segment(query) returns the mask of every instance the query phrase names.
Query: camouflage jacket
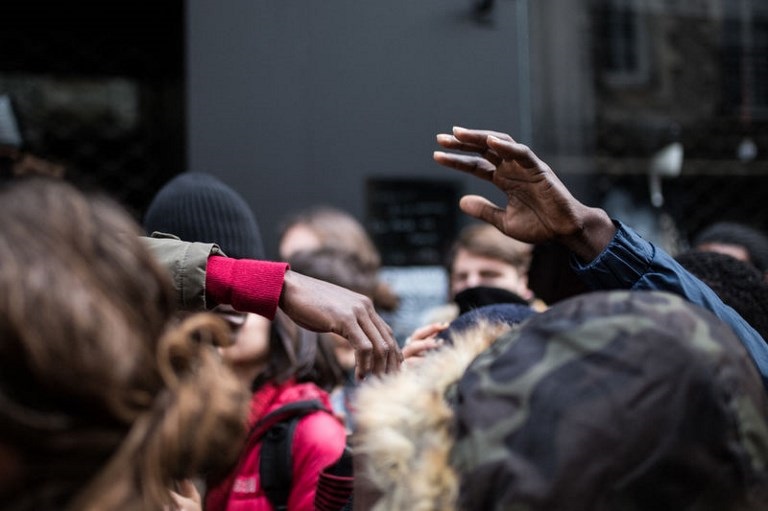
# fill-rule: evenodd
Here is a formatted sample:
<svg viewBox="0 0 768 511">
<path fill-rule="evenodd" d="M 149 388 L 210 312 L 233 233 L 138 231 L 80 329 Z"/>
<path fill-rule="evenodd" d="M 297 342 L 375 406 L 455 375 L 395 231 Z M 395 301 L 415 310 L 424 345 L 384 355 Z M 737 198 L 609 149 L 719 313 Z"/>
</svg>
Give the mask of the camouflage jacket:
<svg viewBox="0 0 768 511">
<path fill-rule="evenodd" d="M 760 378 L 747 352 L 728 326 L 707 311 L 670 294 L 658 292 L 614 291 L 581 295 L 558 304 L 498 337 L 498 331 L 485 324 L 454 339 L 454 343 L 429 356 L 416 370 L 408 370 L 363 384 L 358 394 L 358 433 L 354 444 L 359 492 L 376 501 L 369 509 L 563 511 L 723 511 L 768 509 L 768 402 Z"/>
</svg>

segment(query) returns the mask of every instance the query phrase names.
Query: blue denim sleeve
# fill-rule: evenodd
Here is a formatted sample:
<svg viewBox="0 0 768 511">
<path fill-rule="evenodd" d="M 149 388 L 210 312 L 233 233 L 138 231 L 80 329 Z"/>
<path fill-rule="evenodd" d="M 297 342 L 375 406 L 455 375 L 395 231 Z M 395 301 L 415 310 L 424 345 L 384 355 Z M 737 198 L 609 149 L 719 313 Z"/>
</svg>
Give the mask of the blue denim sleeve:
<svg viewBox="0 0 768 511">
<path fill-rule="evenodd" d="M 731 327 L 751 356 L 762 378 L 764 386 L 768 389 L 768 345 L 763 339 L 735 310 L 724 304 L 708 286 L 691 274 L 662 249 L 645 240 L 633 230 L 618 221 L 614 221 L 617 231 L 613 239 L 601 254 L 591 262 L 582 265 L 574 256 L 571 260 L 572 266 L 581 279 L 593 290 L 627 289 L 634 290 L 656 290 L 674 293 L 693 303 L 706 308 Z"/>
</svg>

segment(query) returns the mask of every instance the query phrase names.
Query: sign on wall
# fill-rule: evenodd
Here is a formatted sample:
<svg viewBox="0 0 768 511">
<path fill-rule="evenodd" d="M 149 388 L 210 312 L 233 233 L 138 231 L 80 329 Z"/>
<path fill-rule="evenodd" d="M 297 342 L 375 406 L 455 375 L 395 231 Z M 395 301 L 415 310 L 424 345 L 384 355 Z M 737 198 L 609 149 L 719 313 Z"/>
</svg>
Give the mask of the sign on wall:
<svg viewBox="0 0 768 511">
<path fill-rule="evenodd" d="M 383 264 L 388 266 L 444 265 L 448 249 L 457 233 L 459 208 L 458 203 L 461 191 L 459 182 L 454 181 L 438 180 L 384 178 L 368 178 L 366 185 L 366 219 L 367 227 L 377 247 L 381 252 Z"/>
</svg>

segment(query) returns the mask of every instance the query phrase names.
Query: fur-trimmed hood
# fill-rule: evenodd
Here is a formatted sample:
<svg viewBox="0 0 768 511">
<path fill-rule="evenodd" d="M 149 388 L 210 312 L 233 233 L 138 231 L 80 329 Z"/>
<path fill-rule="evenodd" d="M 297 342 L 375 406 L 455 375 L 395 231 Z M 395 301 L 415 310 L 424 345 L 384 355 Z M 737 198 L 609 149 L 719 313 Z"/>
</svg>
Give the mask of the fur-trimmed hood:
<svg viewBox="0 0 768 511">
<path fill-rule="evenodd" d="M 431 354 L 419 365 L 365 384 L 359 389 L 356 399 L 358 406 L 357 416 L 358 429 L 354 441 L 355 456 L 365 461 L 355 465 L 362 469 L 355 474 L 368 491 L 382 496 L 371 511 L 398 510 L 433 510 L 450 511 L 456 509 L 459 483 L 458 475 L 450 465 L 450 454 L 455 442 L 455 420 L 453 408 L 446 398 L 448 391 L 462 376 L 471 362 L 504 332 L 511 330 L 510 326 L 490 325 L 484 322 L 469 330 L 453 337 L 453 344 Z"/>
<path fill-rule="evenodd" d="M 755 366 L 732 330 L 708 312 L 667 293 L 614 291 L 584 295 L 563 302 L 501 335 L 497 326 L 482 325 L 453 338 L 454 343 L 431 355 L 419 366 L 365 384 L 358 393 L 358 432 L 355 439 L 356 475 L 364 495 L 379 494 L 376 504 L 366 502 L 365 509 L 422 511 L 485 510 L 545 511 L 641 511 L 671 509 L 678 511 L 768 510 L 768 402 Z"/>
</svg>

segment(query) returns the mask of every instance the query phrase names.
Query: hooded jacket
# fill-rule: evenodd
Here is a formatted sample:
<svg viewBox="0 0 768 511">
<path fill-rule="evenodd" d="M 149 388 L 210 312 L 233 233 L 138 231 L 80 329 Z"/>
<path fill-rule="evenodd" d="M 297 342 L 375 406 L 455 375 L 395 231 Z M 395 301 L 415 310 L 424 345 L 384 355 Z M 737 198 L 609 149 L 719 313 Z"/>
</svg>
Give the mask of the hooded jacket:
<svg viewBox="0 0 768 511">
<path fill-rule="evenodd" d="M 571 263 L 577 274 L 589 288 L 596 290 L 627 289 L 632 290 L 658 290 L 674 293 L 697 305 L 704 307 L 730 326 L 749 353 L 763 380 L 764 387 L 768 390 L 768 344 L 755 329 L 744 320 L 734 309 L 723 303 L 714 291 L 682 266 L 671 256 L 653 244 L 643 239 L 637 232 L 620 222 L 614 221 L 617 231 L 614 237 L 602 253 L 591 262 L 583 264 L 573 257 Z"/>
<path fill-rule="evenodd" d="M 205 510 L 210 511 L 222 510 L 235 511 L 270 511 L 274 509 L 260 484 L 259 465 L 263 434 L 271 425 L 260 420 L 282 406 L 299 401 L 318 400 L 326 410 L 331 410 L 328 394 L 313 383 L 297 383 L 290 380 L 282 384 L 267 383 L 253 394 L 249 421 L 251 432 L 237 466 L 221 481 L 210 487 L 205 500 Z M 320 471 L 340 459 L 346 444 L 346 433 L 344 425 L 330 412 L 318 411 L 305 416 L 299 421 L 294 434 L 291 451 L 293 467 L 292 474 L 292 483 L 287 506 L 288 511 L 309 511 L 314 509 L 314 500 Z"/>
<path fill-rule="evenodd" d="M 356 447 L 360 500 L 372 510 L 659 511 L 721 511 L 768 508 L 768 405 L 758 372 L 731 329 L 708 312 L 667 293 L 614 291 L 589 294 L 566 300 L 499 337 L 482 326 L 459 337 L 421 364 L 418 371 L 406 371 L 360 388 Z"/>
</svg>

